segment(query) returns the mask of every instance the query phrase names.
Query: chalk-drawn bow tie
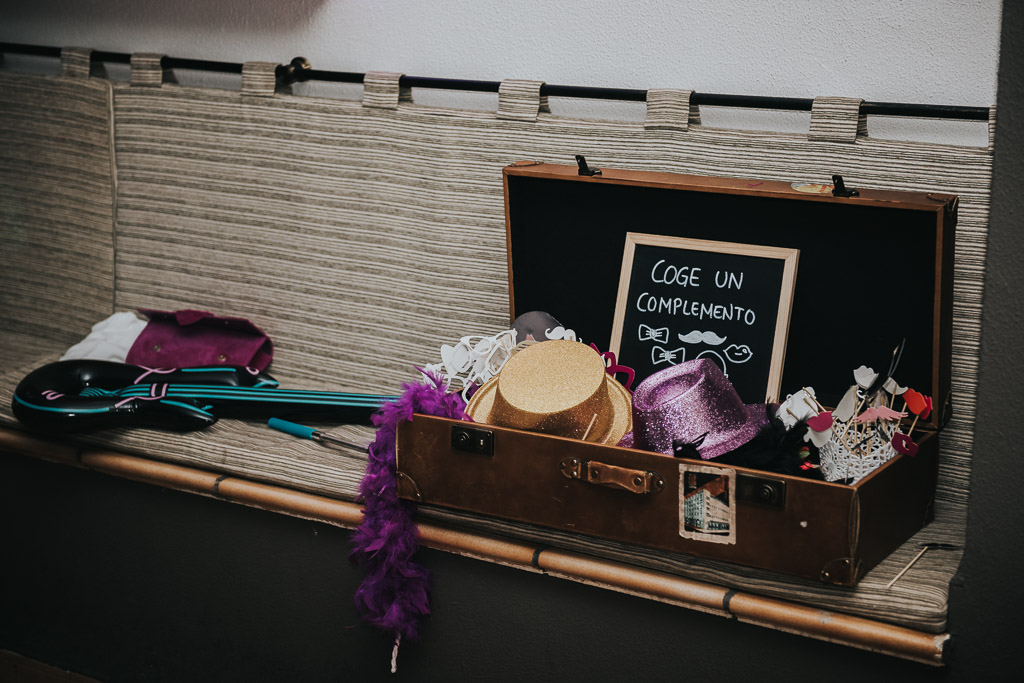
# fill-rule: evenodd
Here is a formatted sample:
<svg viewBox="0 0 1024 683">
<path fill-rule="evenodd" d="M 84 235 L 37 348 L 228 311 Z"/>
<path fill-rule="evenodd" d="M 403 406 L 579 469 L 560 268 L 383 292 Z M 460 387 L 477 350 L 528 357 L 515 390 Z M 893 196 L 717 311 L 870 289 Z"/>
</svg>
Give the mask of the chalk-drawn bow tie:
<svg viewBox="0 0 1024 683">
<path fill-rule="evenodd" d="M 651 360 L 653 365 L 657 365 L 663 363 L 668 363 L 674 365 L 685 360 L 685 347 L 681 347 L 671 350 L 655 345 L 652 349 Z"/>
<path fill-rule="evenodd" d="M 639 324 L 639 341 L 649 340 L 667 344 L 669 336 L 669 329 L 665 327 L 655 329 L 645 324 Z"/>
</svg>

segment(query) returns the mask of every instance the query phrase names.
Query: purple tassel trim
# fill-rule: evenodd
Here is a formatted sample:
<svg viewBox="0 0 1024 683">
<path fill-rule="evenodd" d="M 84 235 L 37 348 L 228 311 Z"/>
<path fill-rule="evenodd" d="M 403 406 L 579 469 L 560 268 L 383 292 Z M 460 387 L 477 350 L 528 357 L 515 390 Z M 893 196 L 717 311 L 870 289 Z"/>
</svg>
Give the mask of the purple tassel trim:
<svg viewBox="0 0 1024 683">
<path fill-rule="evenodd" d="M 429 614 L 429 572 L 412 558 L 419 547 L 419 533 L 413 518 L 416 504 L 398 499 L 395 456 L 396 431 L 400 421 L 412 419 L 414 413 L 467 420 L 464 400 L 456 393 L 447 394 L 442 377 L 420 370 L 428 379 L 428 383 L 406 383 L 398 401 L 384 406 L 372 419 L 377 430 L 375 440 L 370 444 L 367 470 L 359 488 L 365 506 L 363 521 L 353 535 L 350 559 L 363 567 L 365 578 L 355 592 L 355 604 L 363 620 L 389 634 L 411 641 L 416 640 L 419 617 Z"/>
</svg>

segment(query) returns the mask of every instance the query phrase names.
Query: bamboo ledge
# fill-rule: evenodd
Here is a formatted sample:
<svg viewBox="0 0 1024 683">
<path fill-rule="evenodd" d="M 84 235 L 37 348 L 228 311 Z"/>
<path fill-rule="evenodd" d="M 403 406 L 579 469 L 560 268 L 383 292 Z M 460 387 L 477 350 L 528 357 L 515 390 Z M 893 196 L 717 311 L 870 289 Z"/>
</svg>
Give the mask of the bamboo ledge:
<svg viewBox="0 0 1024 683">
<path fill-rule="evenodd" d="M 735 591 L 719 586 L 562 550 L 533 545 L 421 521 L 419 528 L 423 546 L 607 589 L 735 619 L 739 621 L 936 666 L 943 666 L 943 651 L 951 635 L 927 633 L 872 620 Z M 17 431 L 0 427 L 0 450 L 93 470 L 125 478 L 352 529 L 362 520 L 362 505 L 239 478 L 107 450 L 82 448 L 64 443 L 48 441 Z"/>
</svg>

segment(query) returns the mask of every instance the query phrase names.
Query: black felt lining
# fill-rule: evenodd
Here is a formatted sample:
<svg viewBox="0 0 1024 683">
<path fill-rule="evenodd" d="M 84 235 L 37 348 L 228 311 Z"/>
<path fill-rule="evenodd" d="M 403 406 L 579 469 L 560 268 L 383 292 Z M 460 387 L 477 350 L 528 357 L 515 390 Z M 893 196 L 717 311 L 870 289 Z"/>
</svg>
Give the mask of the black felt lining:
<svg viewBox="0 0 1024 683">
<path fill-rule="evenodd" d="M 546 310 L 584 339 L 606 349 L 609 343 L 626 232 L 634 232 L 796 248 L 800 254 L 781 396 L 812 384 L 824 404 L 835 405 L 853 380 L 851 370 L 861 364 L 873 365 L 905 335 L 907 343 L 898 377 L 899 383 L 931 391 L 936 223 L 935 211 L 702 192 L 508 176 L 514 311 Z M 760 397 L 742 397 L 750 401 L 764 400 Z"/>
</svg>

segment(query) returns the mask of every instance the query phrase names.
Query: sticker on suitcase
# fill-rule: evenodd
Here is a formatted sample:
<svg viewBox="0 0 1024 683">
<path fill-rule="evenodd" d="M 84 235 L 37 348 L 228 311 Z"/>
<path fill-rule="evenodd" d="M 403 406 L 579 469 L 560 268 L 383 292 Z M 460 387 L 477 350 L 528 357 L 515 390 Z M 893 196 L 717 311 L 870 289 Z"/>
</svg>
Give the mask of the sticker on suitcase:
<svg viewBox="0 0 1024 683">
<path fill-rule="evenodd" d="M 681 537 L 706 542 L 730 544 L 736 544 L 736 506 L 735 502 L 736 472 L 732 469 L 685 463 L 680 463 L 679 533 Z"/>
</svg>

